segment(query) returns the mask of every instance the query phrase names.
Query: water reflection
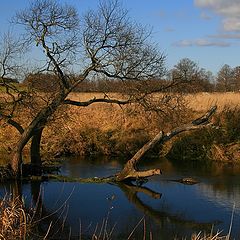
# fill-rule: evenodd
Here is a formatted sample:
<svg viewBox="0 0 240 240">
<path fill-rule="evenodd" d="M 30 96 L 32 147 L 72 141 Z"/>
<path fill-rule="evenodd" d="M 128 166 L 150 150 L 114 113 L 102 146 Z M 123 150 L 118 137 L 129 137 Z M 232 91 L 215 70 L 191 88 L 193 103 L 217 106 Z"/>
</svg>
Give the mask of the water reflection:
<svg viewBox="0 0 240 240">
<path fill-rule="evenodd" d="M 67 239 L 71 231 L 72 239 L 79 237 L 81 231 L 81 236 L 91 236 L 97 224 L 101 226 L 102 220 L 108 218 L 108 229 L 114 228 L 115 238 L 126 238 L 143 217 L 146 219 L 146 232 L 152 232 L 154 239 L 173 239 L 175 235 L 180 238 L 191 235 L 192 232 L 210 230 L 214 223 L 215 230 L 220 229 L 227 234 L 229 228 L 233 206 L 235 202 L 234 218 L 232 236 L 238 239 L 240 235 L 240 173 L 239 168 L 230 166 L 205 165 L 172 163 L 163 158 L 161 161 L 146 163 L 154 167 L 163 169 L 163 175 L 153 177 L 148 183 L 143 186 L 129 185 L 65 183 L 57 182 L 29 182 L 5 184 L 1 186 L 2 196 L 6 192 L 10 192 L 14 195 L 22 195 L 29 206 L 34 205 L 39 206 L 35 215 L 44 219 L 38 227 L 38 233 L 46 232 L 51 222 L 55 223 L 50 234 L 56 233 L 55 237 Z M 120 170 L 122 165 L 121 161 L 101 159 L 80 159 L 76 158 L 65 162 L 62 170 L 62 174 L 78 177 L 109 176 Z M 200 181 L 199 184 L 188 186 L 172 181 L 184 177 L 193 177 Z M 134 233 L 137 240 L 143 233 L 143 220 Z"/>
<path fill-rule="evenodd" d="M 165 208 L 161 208 L 161 210 L 157 208 L 156 209 L 152 206 L 144 202 L 138 195 L 138 193 L 143 193 L 155 199 L 160 199 L 163 195 L 154 191 L 146 187 L 140 187 L 132 185 L 120 184 L 119 186 L 126 196 L 129 201 L 146 216 L 154 222 L 159 229 L 158 233 L 163 237 L 168 238 L 171 236 L 173 238 L 178 236 L 182 239 L 182 236 L 187 236 L 189 232 L 188 229 L 192 229 L 202 231 L 204 230 L 209 231 L 214 223 L 215 222 L 209 223 L 203 223 L 192 220 L 185 219 L 183 214 L 169 214 L 168 209 L 165 204 Z M 178 226 L 182 226 L 179 229 Z M 160 229 L 163 231 L 159 231 Z"/>
</svg>

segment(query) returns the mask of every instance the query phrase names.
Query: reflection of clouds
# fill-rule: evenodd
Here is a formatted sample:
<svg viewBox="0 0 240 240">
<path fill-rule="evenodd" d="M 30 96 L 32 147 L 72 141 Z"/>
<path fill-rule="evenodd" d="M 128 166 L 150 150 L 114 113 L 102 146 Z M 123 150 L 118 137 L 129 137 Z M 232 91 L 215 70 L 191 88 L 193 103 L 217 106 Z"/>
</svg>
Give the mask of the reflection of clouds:
<svg viewBox="0 0 240 240">
<path fill-rule="evenodd" d="M 204 198 L 213 203 L 216 205 L 220 205 L 224 207 L 225 208 L 229 208 L 227 209 L 232 210 L 235 203 L 235 209 L 239 211 L 240 211 L 240 189 L 236 188 L 232 189 L 227 189 L 226 186 L 224 190 L 217 189 L 215 185 L 206 184 L 204 183 L 200 183 L 199 186 L 200 194 L 204 196 Z"/>
</svg>

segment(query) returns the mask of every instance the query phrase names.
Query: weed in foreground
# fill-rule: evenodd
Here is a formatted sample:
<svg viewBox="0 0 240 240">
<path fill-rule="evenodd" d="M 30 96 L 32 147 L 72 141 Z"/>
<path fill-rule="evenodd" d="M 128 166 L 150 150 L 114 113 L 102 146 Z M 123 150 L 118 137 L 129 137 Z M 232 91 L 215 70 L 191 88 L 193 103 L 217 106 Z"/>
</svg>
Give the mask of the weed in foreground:
<svg viewBox="0 0 240 240">
<path fill-rule="evenodd" d="M 46 239 L 47 235 L 43 236 L 38 235 L 36 231 L 39 220 L 35 218 L 36 211 L 37 205 L 35 208 L 31 208 L 27 209 L 25 206 L 23 199 L 19 196 L 15 197 L 6 194 L 0 201 L 0 240 L 20 240 L 33 239 L 33 234 L 35 239 L 40 239 L 38 240 Z"/>
<path fill-rule="evenodd" d="M 8 196 L 5 196 L 4 198 L 0 200 L 0 238 L 4 240 L 7 239 L 26 239 L 27 233 L 28 230 L 31 224 L 31 218 L 29 214 L 25 211 L 24 206 L 22 201 L 19 197 L 12 199 Z"/>
</svg>

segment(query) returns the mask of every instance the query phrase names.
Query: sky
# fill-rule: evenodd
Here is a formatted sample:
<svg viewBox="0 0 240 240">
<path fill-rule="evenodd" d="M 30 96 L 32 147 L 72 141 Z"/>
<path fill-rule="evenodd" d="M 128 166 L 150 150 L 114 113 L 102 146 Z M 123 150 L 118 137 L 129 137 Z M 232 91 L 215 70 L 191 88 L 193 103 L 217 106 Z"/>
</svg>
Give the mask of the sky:
<svg viewBox="0 0 240 240">
<path fill-rule="evenodd" d="M 240 51 L 240 0 L 120 0 L 124 8 L 129 11 L 129 16 L 135 21 L 152 29 L 152 41 L 158 44 L 160 49 L 166 56 L 166 65 L 169 70 L 183 58 L 188 58 L 194 61 L 201 67 L 211 71 L 216 74 L 225 63 L 233 67 L 240 66 L 239 55 Z M 22 10 L 28 6 L 30 0 L 8 0 L 6 1 L 1 1 L 0 28 L 0 34 L 6 32 L 9 27 L 9 21 L 16 11 Z M 92 8 L 96 8 L 98 4 L 98 0 L 58 0 L 61 2 L 71 4 L 77 8 L 80 14 Z"/>
</svg>

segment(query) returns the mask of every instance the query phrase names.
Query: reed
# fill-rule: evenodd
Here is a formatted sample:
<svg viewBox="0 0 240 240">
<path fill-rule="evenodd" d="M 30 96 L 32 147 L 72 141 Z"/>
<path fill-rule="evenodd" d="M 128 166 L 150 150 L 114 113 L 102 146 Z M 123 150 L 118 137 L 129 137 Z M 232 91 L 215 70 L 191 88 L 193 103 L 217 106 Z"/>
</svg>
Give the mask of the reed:
<svg viewBox="0 0 240 240">
<path fill-rule="evenodd" d="M 3 199 L 0 200 L 0 239 L 4 240 L 19 239 L 26 239 L 30 230 L 33 226 L 32 220 L 30 214 L 26 212 L 24 205 L 22 201 L 19 197 L 14 198 L 10 198 L 12 197 L 6 195 Z"/>
<path fill-rule="evenodd" d="M 191 237 L 191 240 L 230 240 L 230 232 L 226 235 L 222 235 L 221 231 L 216 232 L 218 233 L 214 233 L 212 232 L 208 234 L 200 232 L 198 234 L 194 233 Z"/>
</svg>

